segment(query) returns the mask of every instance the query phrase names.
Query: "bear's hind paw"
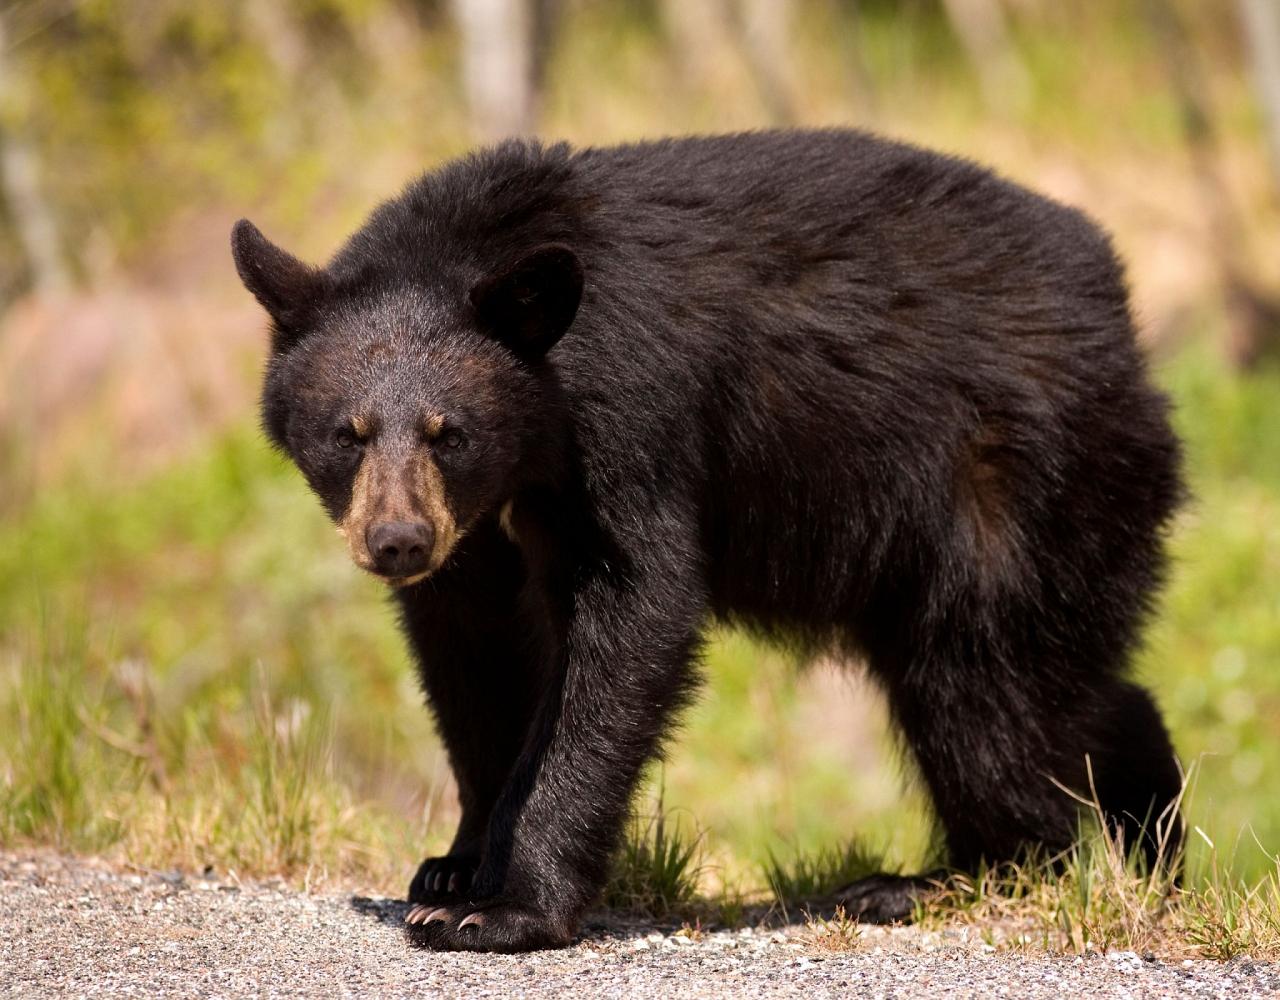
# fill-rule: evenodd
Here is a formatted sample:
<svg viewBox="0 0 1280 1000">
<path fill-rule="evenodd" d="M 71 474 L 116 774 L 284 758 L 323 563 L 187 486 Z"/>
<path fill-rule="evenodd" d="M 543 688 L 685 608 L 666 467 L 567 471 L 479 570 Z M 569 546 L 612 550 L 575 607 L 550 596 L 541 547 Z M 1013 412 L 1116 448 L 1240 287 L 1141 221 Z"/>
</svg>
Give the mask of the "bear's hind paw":
<svg viewBox="0 0 1280 1000">
<path fill-rule="evenodd" d="M 917 876 L 909 876 L 881 873 L 857 880 L 834 893 L 834 903 L 850 918 L 862 923 L 875 924 L 904 923 L 914 919 L 917 904 L 925 898 L 940 891 L 943 872 Z"/>
</svg>

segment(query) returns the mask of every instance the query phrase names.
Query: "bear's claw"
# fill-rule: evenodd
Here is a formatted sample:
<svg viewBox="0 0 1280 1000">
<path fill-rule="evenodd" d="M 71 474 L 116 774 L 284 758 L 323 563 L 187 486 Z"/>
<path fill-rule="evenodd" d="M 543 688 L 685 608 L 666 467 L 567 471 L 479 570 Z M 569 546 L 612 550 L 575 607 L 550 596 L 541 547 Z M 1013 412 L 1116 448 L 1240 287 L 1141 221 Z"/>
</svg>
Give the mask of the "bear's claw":
<svg viewBox="0 0 1280 1000">
<path fill-rule="evenodd" d="M 405 916 L 405 922 L 408 924 L 415 924 L 422 923 L 432 908 L 418 904 L 414 904 Z"/>
<path fill-rule="evenodd" d="M 554 916 L 529 905 L 502 898 L 470 902 L 465 907 L 439 908 L 426 912 L 427 907 L 420 907 L 421 912 L 410 911 L 408 934 L 413 944 L 435 950 L 457 950 L 503 952 L 515 952 L 566 946 L 572 940 L 574 920 Z M 455 914 L 460 910 L 465 914 L 459 921 Z"/>
<path fill-rule="evenodd" d="M 415 904 L 408 912 L 405 918 L 405 924 L 428 924 L 434 922 L 446 922 L 451 919 L 450 911 L 445 907 L 439 907 L 433 908 L 429 905 Z"/>
</svg>

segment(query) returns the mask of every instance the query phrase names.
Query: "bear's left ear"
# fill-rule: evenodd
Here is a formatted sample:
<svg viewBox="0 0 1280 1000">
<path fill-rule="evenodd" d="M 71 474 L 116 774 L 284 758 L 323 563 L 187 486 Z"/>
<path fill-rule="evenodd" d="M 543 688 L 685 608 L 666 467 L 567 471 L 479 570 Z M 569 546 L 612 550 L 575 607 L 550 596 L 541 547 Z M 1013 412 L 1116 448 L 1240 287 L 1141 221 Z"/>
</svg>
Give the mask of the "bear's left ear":
<svg viewBox="0 0 1280 1000">
<path fill-rule="evenodd" d="M 326 279 L 323 272 L 306 264 L 272 243 L 249 220 L 241 219 L 233 228 L 231 240 L 232 253 L 240 279 L 273 319 L 276 326 L 275 340 L 278 347 L 286 346 L 302 336 L 325 289 Z"/>
<path fill-rule="evenodd" d="M 548 244 L 538 248 L 493 276 L 482 280 L 471 289 L 470 300 L 482 329 L 507 345 L 519 356 L 528 360 L 538 360 L 555 344 L 571 325 L 580 304 L 584 280 L 582 267 L 573 251 L 561 244 Z"/>
</svg>

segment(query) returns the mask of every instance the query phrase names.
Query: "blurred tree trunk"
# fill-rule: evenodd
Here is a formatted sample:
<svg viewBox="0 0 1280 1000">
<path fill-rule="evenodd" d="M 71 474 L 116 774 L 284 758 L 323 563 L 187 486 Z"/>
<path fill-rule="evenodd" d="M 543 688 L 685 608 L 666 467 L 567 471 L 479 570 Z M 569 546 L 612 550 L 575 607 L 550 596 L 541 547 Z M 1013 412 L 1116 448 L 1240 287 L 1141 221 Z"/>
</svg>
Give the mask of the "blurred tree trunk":
<svg viewBox="0 0 1280 1000">
<path fill-rule="evenodd" d="M 1276 0 L 1238 0 L 1244 34 L 1252 65 L 1259 102 L 1264 112 L 1272 164 L 1275 192 L 1280 195 L 1280 2 Z"/>
<path fill-rule="evenodd" d="M 1001 112 L 1019 111 L 1024 108 L 1030 92 L 1030 78 L 1009 34 L 1004 11 L 999 0 L 942 0 L 945 11 L 978 76 L 986 104 L 990 109 Z"/>
<path fill-rule="evenodd" d="M 0 10 L 0 186 L 38 294 L 55 297 L 63 295 L 70 289 L 72 282 L 64 260 L 55 216 L 40 187 L 39 159 L 36 151 L 13 123 L 12 109 L 16 99 L 17 75 L 12 53 L 8 46 L 4 13 Z"/>
<path fill-rule="evenodd" d="M 535 122 L 542 118 L 543 104 L 554 47 L 562 20 L 564 0 L 532 0 L 532 17 L 530 65 L 532 112 Z"/>
<path fill-rule="evenodd" d="M 771 122 L 776 125 L 792 124 L 797 118 L 797 96 L 790 46 L 794 0 L 660 0 L 659 6 L 664 24 L 674 43 L 680 72 L 689 86 L 698 90 L 712 89 L 723 65 L 744 66 Z"/>
<path fill-rule="evenodd" d="M 463 83 L 473 128 L 480 140 L 493 141 L 508 136 L 530 134 L 534 129 L 534 11 L 529 0 L 453 0 L 454 16 L 461 35 Z"/>
<path fill-rule="evenodd" d="M 850 26 L 850 36 L 848 49 L 855 91 L 854 98 L 864 117 L 872 117 L 876 108 L 876 95 L 873 77 L 867 65 L 863 50 L 862 5 L 861 0 L 845 0 L 846 17 Z"/>
<path fill-rule="evenodd" d="M 715 74 L 715 65 L 735 48 L 732 38 L 732 12 L 726 0 L 659 0 L 662 21 L 675 46 L 678 69 L 687 85 L 696 89 L 706 88 Z"/>
<path fill-rule="evenodd" d="M 798 119 L 794 66 L 791 57 L 791 31 L 795 0 L 741 0 L 736 20 L 742 54 L 771 121 L 776 125 L 790 125 Z"/>
<path fill-rule="evenodd" d="M 1247 369 L 1280 346 L 1280 303 L 1263 292 L 1254 281 L 1247 255 L 1248 231 L 1236 210 L 1220 172 L 1207 85 L 1199 66 L 1189 32 L 1171 0 L 1145 0 L 1144 10 L 1162 52 L 1173 93 L 1180 107 L 1184 134 L 1208 221 L 1214 259 L 1218 260 L 1226 328 L 1224 350 L 1230 362 L 1238 369 Z"/>
</svg>

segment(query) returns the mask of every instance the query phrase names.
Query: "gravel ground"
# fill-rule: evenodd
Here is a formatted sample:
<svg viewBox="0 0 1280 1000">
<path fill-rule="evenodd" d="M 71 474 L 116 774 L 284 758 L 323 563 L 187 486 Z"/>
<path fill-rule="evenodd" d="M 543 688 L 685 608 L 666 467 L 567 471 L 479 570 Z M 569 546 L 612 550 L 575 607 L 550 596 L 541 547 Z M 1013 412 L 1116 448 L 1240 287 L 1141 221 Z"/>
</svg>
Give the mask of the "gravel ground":
<svg viewBox="0 0 1280 1000">
<path fill-rule="evenodd" d="M 300 893 L 274 883 L 244 884 L 170 873 L 118 872 L 99 862 L 49 854 L 0 854 L 0 994 L 17 997 L 158 995 L 210 997 L 332 995 L 587 997 L 608 996 L 736 997 L 833 995 L 879 997 L 936 995 L 1033 998 L 1092 997 L 1280 997 L 1280 966 L 1239 959 L 1230 963 L 1146 961 L 1130 952 L 1085 958 L 1035 958 L 985 951 L 977 943 L 906 929 L 868 929 L 853 952 L 824 952 L 804 929 L 715 931 L 691 936 L 669 929 L 589 921 L 583 940 L 565 951 L 516 956 L 433 954 L 410 949 L 400 929 L 406 904 L 343 893 Z"/>
</svg>

